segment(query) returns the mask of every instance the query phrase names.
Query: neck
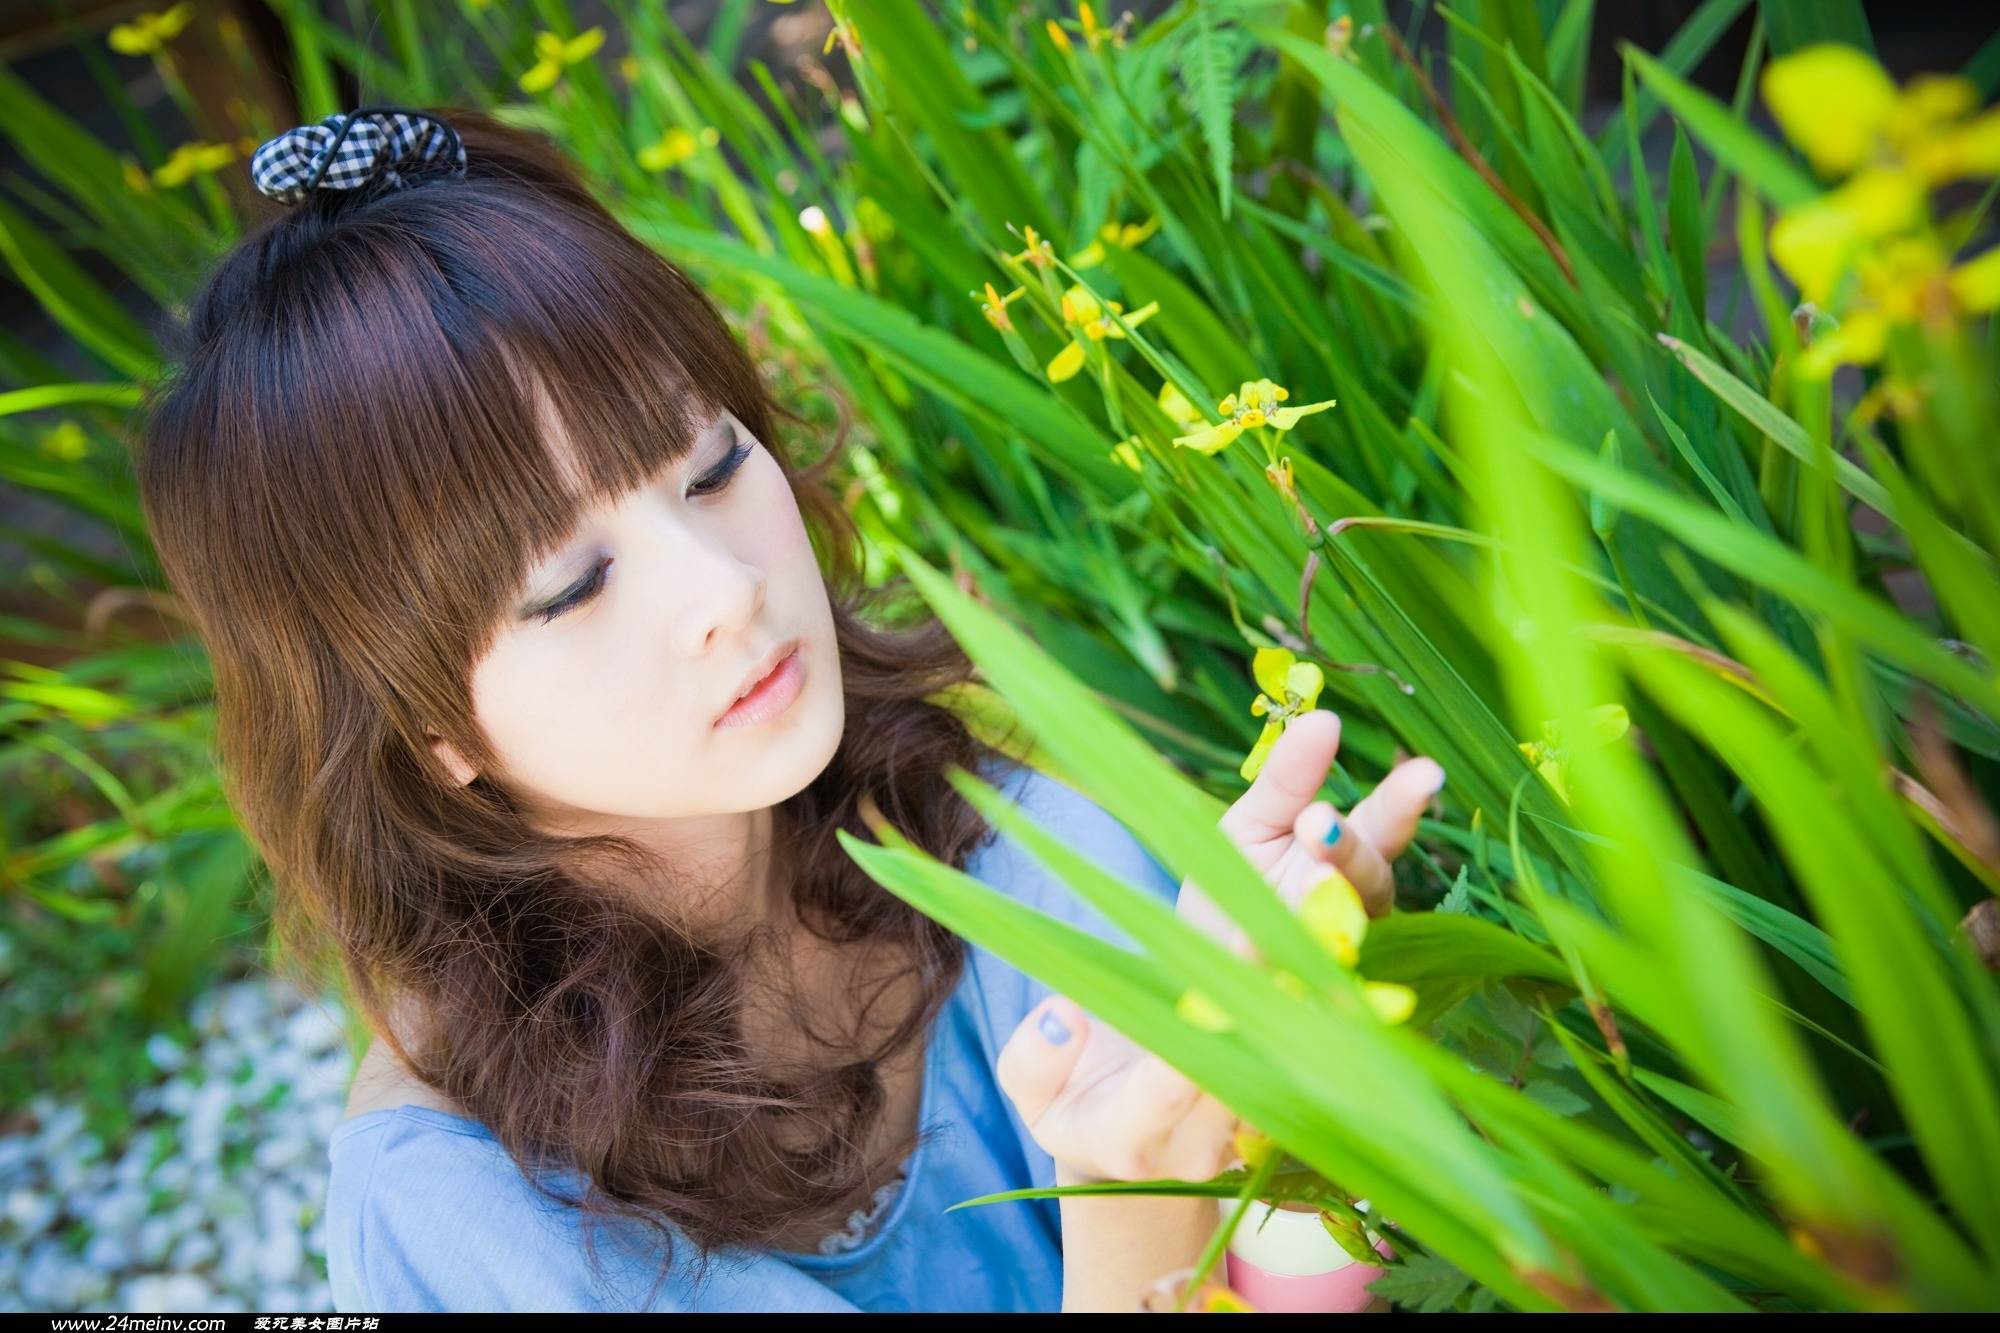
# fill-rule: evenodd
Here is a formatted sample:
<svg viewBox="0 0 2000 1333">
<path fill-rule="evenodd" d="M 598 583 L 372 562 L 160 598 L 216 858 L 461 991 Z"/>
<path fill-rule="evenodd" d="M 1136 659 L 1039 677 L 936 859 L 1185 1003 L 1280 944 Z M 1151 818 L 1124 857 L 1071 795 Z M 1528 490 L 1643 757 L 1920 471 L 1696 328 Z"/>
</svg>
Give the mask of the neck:
<svg viewBox="0 0 2000 1333">
<path fill-rule="evenodd" d="M 609 875 L 615 888 L 633 895 L 633 900 L 651 910 L 667 912 L 674 921 L 731 933 L 759 926 L 789 927 L 791 901 L 773 874 L 775 809 L 767 807 L 754 810 L 657 820 L 636 820 L 605 817 L 565 821 L 557 831 L 564 836 L 615 834 L 632 840 L 681 873 L 674 901 L 661 903 L 662 888 L 656 881 L 623 882 L 620 867 L 604 867 L 597 873 Z"/>
</svg>

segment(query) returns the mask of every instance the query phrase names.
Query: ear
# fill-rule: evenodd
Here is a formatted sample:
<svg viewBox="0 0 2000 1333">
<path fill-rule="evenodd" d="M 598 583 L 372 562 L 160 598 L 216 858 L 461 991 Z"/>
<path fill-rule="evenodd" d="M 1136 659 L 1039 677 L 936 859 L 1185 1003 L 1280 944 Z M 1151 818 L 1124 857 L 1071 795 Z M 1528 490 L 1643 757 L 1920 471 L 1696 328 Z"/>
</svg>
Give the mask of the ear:
<svg viewBox="0 0 2000 1333">
<path fill-rule="evenodd" d="M 451 776 L 456 785 L 465 786 L 478 776 L 477 772 L 449 742 L 433 735 L 431 739 L 432 750 Z"/>
</svg>

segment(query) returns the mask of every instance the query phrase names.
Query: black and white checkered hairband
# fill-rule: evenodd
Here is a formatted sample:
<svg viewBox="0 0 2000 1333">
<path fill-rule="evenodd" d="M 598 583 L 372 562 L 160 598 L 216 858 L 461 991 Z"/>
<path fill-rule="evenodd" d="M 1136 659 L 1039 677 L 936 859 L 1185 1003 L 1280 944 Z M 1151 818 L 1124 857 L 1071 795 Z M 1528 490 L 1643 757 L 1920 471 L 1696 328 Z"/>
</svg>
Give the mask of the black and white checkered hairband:
<svg viewBox="0 0 2000 1333">
<path fill-rule="evenodd" d="M 396 165 L 440 164 L 453 174 L 463 174 L 467 155 L 457 132 L 442 120 L 421 111 L 387 106 L 361 108 L 328 116 L 318 124 L 299 126 L 263 143 L 251 158 L 251 173 L 260 193 L 286 204 L 297 203 L 316 187 L 340 190 L 357 189 L 379 178 L 393 188 L 405 183 Z"/>
</svg>

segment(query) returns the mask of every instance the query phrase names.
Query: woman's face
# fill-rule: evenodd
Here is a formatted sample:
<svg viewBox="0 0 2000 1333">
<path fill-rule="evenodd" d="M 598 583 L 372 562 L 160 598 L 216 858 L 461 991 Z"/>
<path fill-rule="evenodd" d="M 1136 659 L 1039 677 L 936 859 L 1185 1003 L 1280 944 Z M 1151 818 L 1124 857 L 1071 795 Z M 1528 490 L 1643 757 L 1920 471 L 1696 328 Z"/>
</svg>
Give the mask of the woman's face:
<svg viewBox="0 0 2000 1333">
<path fill-rule="evenodd" d="M 503 765 L 503 777 L 549 828 L 561 832 L 629 831 L 651 823 L 762 810 L 802 791 L 831 761 L 843 732 L 844 702 L 832 616 L 822 575 L 790 487 L 774 455 L 726 408 L 699 436 L 691 452 L 636 490 L 584 513 L 568 542 L 533 567 L 472 679 L 476 719 Z M 796 642 L 796 654 L 737 713 L 724 717 L 758 671 Z M 438 752 L 462 783 L 474 774 L 442 740 Z M 549 443 L 565 469 L 575 465 L 559 429 Z"/>
</svg>

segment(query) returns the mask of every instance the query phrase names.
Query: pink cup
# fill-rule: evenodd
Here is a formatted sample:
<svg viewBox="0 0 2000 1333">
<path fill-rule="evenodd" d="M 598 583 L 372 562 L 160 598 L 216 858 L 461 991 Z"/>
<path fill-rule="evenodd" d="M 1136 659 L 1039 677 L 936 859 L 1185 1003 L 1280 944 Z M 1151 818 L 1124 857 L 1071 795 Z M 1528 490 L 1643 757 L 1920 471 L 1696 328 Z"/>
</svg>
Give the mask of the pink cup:
<svg viewBox="0 0 2000 1333">
<path fill-rule="evenodd" d="M 1326 1232 L 1315 1209 L 1296 1203 L 1281 1204 L 1274 1209 L 1261 1201 L 1251 1203 L 1231 1242 L 1225 1261 L 1228 1285 L 1261 1313 L 1348 1313 L 1368 1310 L 1380 1299 L 1366 1288 L 1385 1271 L 1382 1267 L 1357 1262 Z M 1217 1200 L 1225 1218 L 1235 1209 L 1235 1199 Z M 1393 1254 L 1386 1242 L 1378 1239 L 1375 1248 L 1386 1256 Z"/>
</svg>

